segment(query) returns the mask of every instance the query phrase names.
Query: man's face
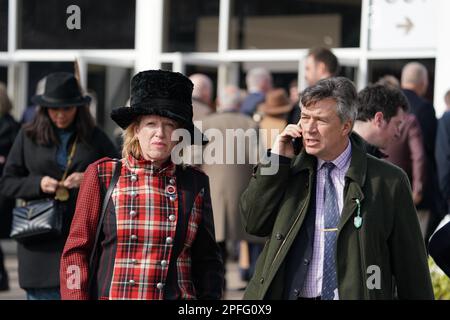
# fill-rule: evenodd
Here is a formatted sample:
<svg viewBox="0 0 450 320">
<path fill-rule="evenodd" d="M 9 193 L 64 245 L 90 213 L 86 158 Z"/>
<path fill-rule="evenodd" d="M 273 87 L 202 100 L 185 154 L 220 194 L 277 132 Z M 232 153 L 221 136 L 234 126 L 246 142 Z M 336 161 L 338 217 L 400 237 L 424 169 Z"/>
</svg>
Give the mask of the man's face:
<svg viewBox="0 0 450 320">
<path fill-rule="evenodd" d="M 349 120 L 342 123 L 337 113 L 336 102 L 334 99 L 328 98 L 311 105 L 302 108 L 301 118 L 300 122 L 303 134 L 303 143 L 307 153 L 315 156 L 320 159 L 327 161 L 331 161 L 337 158 L 345 149 L 349 140 L 348 136 L 352 127 L 352 122 Z"/>
<path fill-rule="evenodd" d="M 402 108 L 398 108 L 398 113 L 387 122 L 382 115 L 380 111 L 381 119 L 377 121 L 378 123 L 378 141 L 377 146 L 384 149 L 384 148 L 388 147 L 390 143 L 394 142 L 399 138 L 400 134 L 401 126 L 405 117 L 405 113 Z"/>
</svg>

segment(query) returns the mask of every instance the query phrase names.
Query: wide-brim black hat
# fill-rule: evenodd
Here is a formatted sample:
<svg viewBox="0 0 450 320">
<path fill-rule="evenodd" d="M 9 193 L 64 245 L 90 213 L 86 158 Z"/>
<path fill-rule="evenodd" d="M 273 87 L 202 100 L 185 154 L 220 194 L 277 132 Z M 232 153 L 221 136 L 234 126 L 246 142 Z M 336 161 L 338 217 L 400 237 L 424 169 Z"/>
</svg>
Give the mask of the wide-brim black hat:
<svg viewBox="0 0 450 320">
<path fill-rule="evenodd" d="M 447 216 L 441 223 L 433 234 L 430 238 L 428 246 L 429 253 L 438 266 L 450 277 L 450 216 Z"/>
<path fill-rule="evenodd" d="M 139 73 L 132 78 L 131 83 L 131 93 L 130 106 L 124 106 L 113 109 L 111 113 L 111 117 L 122 129 L 126 129 L 138 116 L 145 115 L 157 115 L 169 118 L 178 122 L 182 128 L 187 129 L 191 136 L 191 144 L 207 144 L 208 140 L 194 124 L 192 119 L 193 117 L 192 96 L 193 84 L 189 79 L 180 73 L 160 70 L 147 70 Z"/>
<path fill-rule="evenodd" d="M 34 104 L 44 107 L 60 107 L 83 106 L 89 104 L 92 99 L 88 96 L 83 96 L 82 94 L 77 80 L 72 73 L 62 72 L 58 72 L 47 75 L 46 79 L 44 93 L 41 95 L 36 95 L 31 99 Z"/>
</svg>

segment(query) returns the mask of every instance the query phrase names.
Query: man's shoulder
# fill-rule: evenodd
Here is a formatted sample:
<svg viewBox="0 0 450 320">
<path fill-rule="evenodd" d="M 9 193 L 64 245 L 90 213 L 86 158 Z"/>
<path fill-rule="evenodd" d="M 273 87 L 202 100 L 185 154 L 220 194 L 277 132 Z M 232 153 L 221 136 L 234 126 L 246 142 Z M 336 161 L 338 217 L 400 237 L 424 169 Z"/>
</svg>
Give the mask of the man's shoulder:
<svg viewBox="0 0 450 320">
<path fill-rule="evenodd" d="M 367 154 L 367 174 L 369 178 L 374 177 L 378 177 L 390 180 L 399 181 L 407 177 L 406 173 L 399 167 L 385 160 L 377 158 L 371 155 Z"/>
</svg>

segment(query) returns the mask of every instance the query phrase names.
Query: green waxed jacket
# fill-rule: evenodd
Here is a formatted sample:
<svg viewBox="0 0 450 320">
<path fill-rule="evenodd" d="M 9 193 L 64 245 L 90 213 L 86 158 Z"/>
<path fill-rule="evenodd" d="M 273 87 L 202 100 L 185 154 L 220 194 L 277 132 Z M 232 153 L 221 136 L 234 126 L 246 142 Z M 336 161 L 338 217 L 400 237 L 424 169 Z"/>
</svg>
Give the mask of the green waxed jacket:
<svg viewBox="0 0 450 320">
<path fill-rule="evenodd" d="M 382 160 L 377 159 L 365 153 L 362 148 L 362 141 L 352 136 L 351 140 L 352 146 L 351 164 L 345 179 L 344 204 L 338 229 L 336 257 L 339 296 L 341 300 L 355 299 L 404 299 L 434 299 L 427 261 L 426 251 L 420 229 L 408 179 L 402 170 Z M 244 299 L 283 299 L 286 255 L 298 234 L 311 203 L 317 164 L 316 158 L 303 151 L 290 161 L 280 161 L 278 173 L 271 175 L 261 175 L 261 169 L 271 164 L 260 165 L 241 199 L 240 208 L 245 229 L 250 234 L 269 238 L 258 260 L 255 273 L 245 292 Z M 373 271 L 370 266 L 379 266 L 381 283 L 380 289 L 367 286 Z M 354 219 L 357 214 L 358 205 L 355 199 L 361 200 L 360 213 L 363 220 L 360 228 L 355 228 Z"/>
</svg>

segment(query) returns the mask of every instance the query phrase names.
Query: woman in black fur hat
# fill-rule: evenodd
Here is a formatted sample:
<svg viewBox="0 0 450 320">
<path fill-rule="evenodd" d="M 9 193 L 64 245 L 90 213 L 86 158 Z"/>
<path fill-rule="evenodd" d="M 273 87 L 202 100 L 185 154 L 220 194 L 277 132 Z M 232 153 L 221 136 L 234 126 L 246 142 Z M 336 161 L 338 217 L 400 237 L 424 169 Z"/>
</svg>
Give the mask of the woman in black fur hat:
<svg viewBox="0 0 450 320">
<path fill-rule="evenodd" d="M 208 177 L 201 171 L 189 166 L 175 164 L 171 154 L 178 140 L 171 138 L 176 130 L 183 129 L 192 137 L 197 134 L 202 137 L 192 122 L 192 82 L 180 73 L 157 70 L 140 72 L 131 81 L 131 106 L 118 108 L 111 113 L 112 119 L 124 130 L 124 145 L 121 160 L 104 159 L 93 164 L 87 169 L 78 200 L 74 220 L 61 262 L 61 291 L 63 299 L 221 299 L 224 277 L 224 268 L 215 238 Z M 114 189 L 108 193 L 111 182 Z"/>
</svg>

